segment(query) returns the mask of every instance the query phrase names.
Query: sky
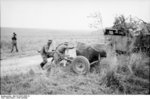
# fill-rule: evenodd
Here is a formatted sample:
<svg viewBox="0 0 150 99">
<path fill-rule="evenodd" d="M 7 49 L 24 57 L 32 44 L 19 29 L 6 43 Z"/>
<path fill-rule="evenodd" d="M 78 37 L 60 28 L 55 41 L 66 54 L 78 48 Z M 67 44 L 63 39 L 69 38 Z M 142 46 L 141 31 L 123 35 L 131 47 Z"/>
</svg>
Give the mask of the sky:
<svg viewBox="0 0 150 99">
<path fill-rule="evenodd" d="M 93 19 L 86 17 L 96 12 L 100 12 L 101 13 L 102 23 L 103 28 L 112 26 L 114 21 L 114 17 L 115 17 L 121 14 L 128 16 L 130 15 L 134 17 L 135 16 L 142 19 L 147 22 L 150 22 L 150 0 L 1 0 L 1 27 L 9 27 L 26 28 L 30 28 L 51 29 L 57 29 L 62 30 L 60 29 L 69 30 L 89 30 L 93 29 L 89 27 L 89 24 L 93 22 Z"/>
</svg>

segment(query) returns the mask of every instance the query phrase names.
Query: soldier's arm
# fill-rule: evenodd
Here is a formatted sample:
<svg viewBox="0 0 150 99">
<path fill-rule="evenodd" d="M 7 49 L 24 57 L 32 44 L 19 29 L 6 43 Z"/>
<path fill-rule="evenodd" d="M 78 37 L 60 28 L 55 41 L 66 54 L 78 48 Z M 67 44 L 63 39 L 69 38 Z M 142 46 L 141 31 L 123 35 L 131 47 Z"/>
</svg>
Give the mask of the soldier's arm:
<svg viewBox="0 0 150 99">
<path fill-rule="evenodd" d="M 61 57 L 63 60 L 64 56 L 64 55 L 57 50 L 58 51 L 56 51 L 60 58 Z"/>
<path fill-rule="evenodd" d="M 66 49 L 73 49 L 75 47 L 66 47 Z"/>
<path fill-rule="evenodd" d="M 49 46 L 44 46 L 44 49 L 47 54 L 49 49 L 48 47 Z"/>
<path fill-rule="evenodd" d="M 52 45 L 52 51 L 55 51 L 56 47 L 55 42 L 53 42 Z"/>
</svg>

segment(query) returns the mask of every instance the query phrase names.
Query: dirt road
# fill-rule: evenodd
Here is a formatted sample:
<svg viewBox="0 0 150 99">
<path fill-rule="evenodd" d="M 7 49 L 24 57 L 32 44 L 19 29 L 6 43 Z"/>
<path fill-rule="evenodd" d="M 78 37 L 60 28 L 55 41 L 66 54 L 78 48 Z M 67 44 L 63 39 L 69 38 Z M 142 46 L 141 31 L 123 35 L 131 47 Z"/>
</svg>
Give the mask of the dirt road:
<svg viewBox="0 0 150 99">
<path fill-rule="evenodd" d="M 40 55 L 34 55 L 36 56 L 31 56 L 20 58 L 14 58 L 3 60 L 1 60 L 1 67 L 2 87 L 2 93 L 5 94 L 16 94 L 14 93 L 21 94 L 101 94 L 105 93 L 103 89 L 104 89 L 104 87 L 99 85 L 99 81 L 100 77 L 99 76 L 95 74 L 81 75 L 80 76 L 73 73 L 74 72 L 69 72 L 70 70 L 66 68 L 62 67 L 58 67 L 52 68 L 51 72 L 46 72 L 46 70 L 42 70 L 39 65 L 42 60 Z M 49 74 L 51 75 L 47 76 L 47 73 Z"/>
<path fill-rule="evenodd" d="M 32 70 L 37 71 L 39 71 L 39 65 L 42 60 L 41 56 L 40 55 L 36 55 L 34 56 L 29 56 L 20 58 L 16 57 L 18 58 L 13 58 L 2 60 L 1 61 L 1 76 L 8 75 L 18 74 L 21 73 L 25 73 L 32 69 Z"/>
</svg>

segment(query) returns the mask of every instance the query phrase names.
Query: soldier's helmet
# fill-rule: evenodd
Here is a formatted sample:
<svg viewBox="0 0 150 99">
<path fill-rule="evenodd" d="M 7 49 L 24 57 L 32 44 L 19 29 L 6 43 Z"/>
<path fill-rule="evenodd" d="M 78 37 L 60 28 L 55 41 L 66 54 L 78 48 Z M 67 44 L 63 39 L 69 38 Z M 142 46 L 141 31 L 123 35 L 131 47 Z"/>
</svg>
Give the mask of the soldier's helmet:
<svg viewBox="0 0 150 99">
<path fill-rule="evenodd" d="M 51 38 L 50 40 L 49 38 L 48 42 L 52 42 Z"/>
<path fill-rule="evenodd" d="M 16 33 L 14 31 L 13 34 L 14 35 L 16 36 Z"/>
<path fill-rule="evenodd" d="M 68 42 L 64 42 L 64 45 L 68 46 L 70 44 Z"/>
<path fill-rule="evenodd" d="M 48 40 L 48 44 L 51 44 L 52 42 L 52 40 Z"/>
</svg>

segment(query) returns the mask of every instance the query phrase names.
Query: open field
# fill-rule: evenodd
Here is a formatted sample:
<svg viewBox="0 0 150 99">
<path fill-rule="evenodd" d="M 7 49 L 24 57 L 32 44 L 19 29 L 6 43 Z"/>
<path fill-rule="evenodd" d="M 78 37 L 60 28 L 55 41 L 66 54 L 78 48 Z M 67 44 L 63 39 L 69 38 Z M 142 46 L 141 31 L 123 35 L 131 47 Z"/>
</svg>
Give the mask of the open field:
<svg viewBox="0 0 150 99">
<path fill-rule="evenodd" d="M 18 57 L 29 55 L 33 55 L 37 54 L 37 50 L 40 50 L 43 45 L 45 45 L 48 39 L 53 39 L 56 45 L 56 46 L 61 43 L 66 41 L 74 43 L 78 41 L 89 43 L 93 43 L 98 42 L 103 43 L 103 38 L 102 36 L 100 40 L 98 36 L 100 34 L 94 33 L 89 32 L 91 31 L 78 31 L 60 30 L 47 30 L 35 29 L 31 29 L 13 28 L 1 28 L 1 58 L 3 59 L 15 56 L 20 56 Z M 18 45 L 19 53 L 10 53 L 11 49 L 11 41 L 12 33 L 15 32 L 17 33 Z"/>
<path fill-rule="evenodd" d="M 66 41 L 77 42 L 75 41 L 85 42 L 90 44 L 98 42 L 103 43 L 103 36 L 100 41 L 98 35 L 92 35 L 88 32 L 83 32 L 83 31 L 79 33 L 74 31 L 71 35 L 66 30 L 65 32 L 53 31 L 49 32 L 45 30 L 35 30 L 11 29 L 5 29 L 7 28 L 1 30 L 1 39 L 1 69 L 1 94 L 47 94 L 91 94 L 89 95 L 98 94 L 98 95 L 105 94 L 149 94 L 150 83 L 149 80 L 149 72 L 150 65 L 149 58 L 141 53 L 134 53 L 129 56 L 125 55 L 114 56 L 108 53 L 108 57 L 102 60 L 100 64 L 100 73 L 96 73 L 96 71 L 91 72 L 86 75 L 78 75 L 74 73 L 70 70 L 70 66 L 64 67 L 60 66 L 56 66 L 53 64 L 47 63 L 51 67 L 51 71 L 43 70 L 38 66 L 41 61 L 41 57 L 37 52 L 45 42 L 49 39 L 55 39 L 56 45 L 62 42 Z M 11 47 L 11 33 L 15 31 L 18 35 L 19 53 L 10 53 Z M 130 68 L 132 69 L 132 74 L 129 69 Z"/>
</svg>

